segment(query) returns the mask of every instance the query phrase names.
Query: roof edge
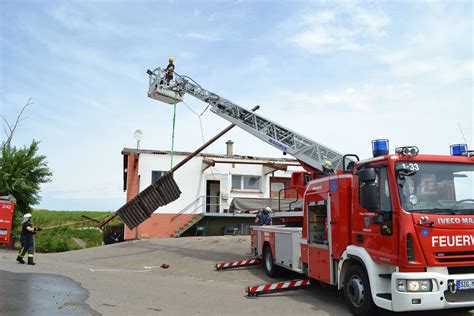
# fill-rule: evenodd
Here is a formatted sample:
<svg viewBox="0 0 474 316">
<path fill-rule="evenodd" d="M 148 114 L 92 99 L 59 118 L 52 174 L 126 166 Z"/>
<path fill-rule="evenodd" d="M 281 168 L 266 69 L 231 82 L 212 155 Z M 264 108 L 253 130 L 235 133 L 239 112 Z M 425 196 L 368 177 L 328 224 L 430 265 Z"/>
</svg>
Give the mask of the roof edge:
<svg viewBox="0 0 474 316">
<path fill-rule="evenodd" d="M 236 159 L 240 160 L 263 161 L 275 161 L 293 163 L 299 163 L 298 160 L 294 159 L 283 158 L 267 157 L 250 156 L 234 155 L 230 156 L 222 154 L 200 153 L 195 156 L 210 158 Z M 171 151 L 163 150 L 143 149 L 129 148 L 125 147 L 122 151 L 122 155 L 131 154 L 141 154 L 162 155 L 166 155 L 171 154 Z M 173 155 L 182 156 L 190 156 L 191 152 L 178 151 L 174 151 Z"/>
</svg>

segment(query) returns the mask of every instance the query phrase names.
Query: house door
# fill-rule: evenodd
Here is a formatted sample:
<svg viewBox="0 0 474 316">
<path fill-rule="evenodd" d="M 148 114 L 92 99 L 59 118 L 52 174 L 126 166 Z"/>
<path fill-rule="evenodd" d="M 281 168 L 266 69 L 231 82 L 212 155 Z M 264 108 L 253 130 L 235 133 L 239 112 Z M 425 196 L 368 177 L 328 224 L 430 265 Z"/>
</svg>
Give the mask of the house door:
<svg viewBox="0 0 474 316">
<path fill-rule="evenodd" d="M 206 212 L 217 213 L 219 212 L 220 208 L 220 181 L 218 180 L 207 180 L 206 183 Z"/>
</svg>

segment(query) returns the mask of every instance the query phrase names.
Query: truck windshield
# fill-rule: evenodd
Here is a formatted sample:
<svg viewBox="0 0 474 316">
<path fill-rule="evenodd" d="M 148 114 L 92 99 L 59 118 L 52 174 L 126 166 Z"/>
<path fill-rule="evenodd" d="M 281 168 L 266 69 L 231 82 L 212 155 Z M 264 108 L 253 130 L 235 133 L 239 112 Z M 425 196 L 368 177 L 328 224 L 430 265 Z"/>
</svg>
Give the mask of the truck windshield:
<svg viewBox="0 0 474 316">
<path fill-rule="evenodd" d="M 403 210 L 420 213 L 445 214 L 474 214 L 474 164 L 437 163 L 425 162 L 398 162 L 395 167 L 397 176 L 399 195 L 400 200 Z"/>
</svg>

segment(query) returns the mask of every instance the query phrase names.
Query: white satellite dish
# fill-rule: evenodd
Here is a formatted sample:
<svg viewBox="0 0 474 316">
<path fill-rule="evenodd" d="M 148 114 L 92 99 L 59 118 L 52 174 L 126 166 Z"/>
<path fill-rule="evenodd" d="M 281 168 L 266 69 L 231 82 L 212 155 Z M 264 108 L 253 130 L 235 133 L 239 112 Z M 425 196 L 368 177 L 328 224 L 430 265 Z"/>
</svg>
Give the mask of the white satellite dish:
<svg viewBox="0 0 474 316">
<path fill-rule="evenodd" d="M 137 143 L 137 148 L 138 150 L 140 145 L 140 141 L 141 141 L 143 137 L 143 132 L 139 129 L 134 132 L 134 138 L 136 139 Z"/>
<path fill-rule="evenodd" d="M 142 140 L 143 136 L 143 132 L 140 130 L 136 130 L 134 133 L 134 138 L 138 141 Z"/>
</svg>

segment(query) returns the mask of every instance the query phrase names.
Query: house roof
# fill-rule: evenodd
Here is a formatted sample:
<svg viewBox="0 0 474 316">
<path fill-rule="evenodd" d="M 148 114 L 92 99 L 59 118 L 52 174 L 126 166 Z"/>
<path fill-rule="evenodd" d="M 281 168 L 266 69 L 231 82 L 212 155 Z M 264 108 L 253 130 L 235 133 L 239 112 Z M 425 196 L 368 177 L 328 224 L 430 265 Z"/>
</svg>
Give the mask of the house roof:
<svg viewBox="0 0 474 316">
<path fill-rule="evenodd" d="M 234 155 L 230 156 L 223 154 L 201 153 L 196 156 L 213 159 L 224 159 L 228 160 L 230 159 L 238 161 L 270 162 L 291 163 L 298 163 L 297 159 L 282 158 L 262 157 L 250 156 Z M 135 154 L 165 155 L 170 155 L 171 151 L 158 150 L 148 149 L 144 149 L 124 148 L 122 151 L 122 155 Z M 188 156 L 192 153 L 190 152 L 175 151 L 173 154 L 179 156 Z"/>
</svg>

